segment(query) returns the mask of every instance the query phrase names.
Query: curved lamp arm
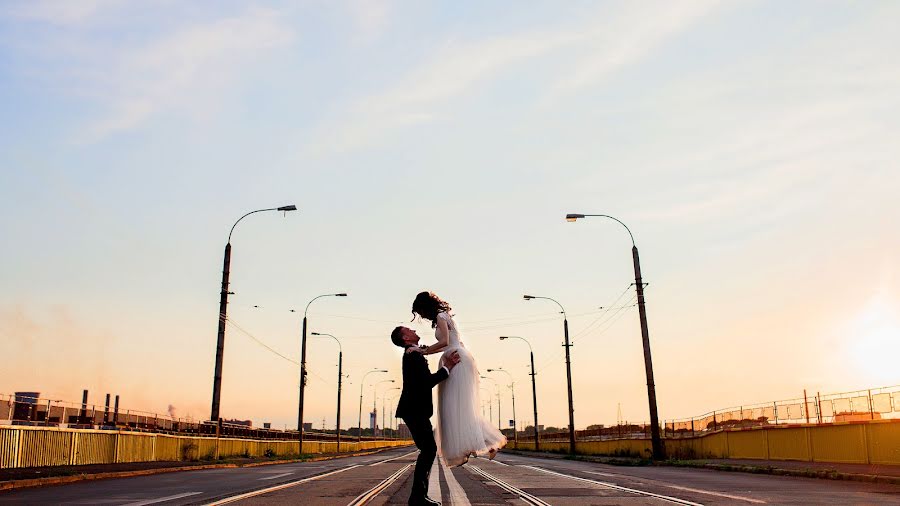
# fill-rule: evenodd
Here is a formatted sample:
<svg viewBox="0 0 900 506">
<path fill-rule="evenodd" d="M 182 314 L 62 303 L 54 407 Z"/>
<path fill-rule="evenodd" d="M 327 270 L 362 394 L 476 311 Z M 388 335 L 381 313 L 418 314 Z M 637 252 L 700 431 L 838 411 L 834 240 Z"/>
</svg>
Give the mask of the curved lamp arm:
<svg viewBox="0 0 900 506">
<path fill-rule="evenodd" d="M 556 300 L 549 297 L 537 296 L 527 295 L 523 295 L 524 300 L 542 299 L 549 300 L 557 304 L 560 308 L 562 313 L 567 320 L 567 316 L 564 307 Z"/>
<path fill-rule="evenodd" d="M 234 224 L 231 229 L 229 233 L 228 240 L 229 244 L 234 230 L 238 223 L 245 218 L 250 215 L 255 213 L 267 211 L 296 211 L 297 209 L 295 205 L 288 205 L 275 208 L 258 209 L 247 213 L 239 218 Z"/>
<path fill-rule="evenodd" d="M 598 217 L 607 218 L 616 221 L 624 227 L 628 233 L 632 241 L 633 247 L 636 247 L 635 241 L 633 235 L 628 227 L 620 220 L 614 217 L 609 215 L 599 214 L 582 214 L 570 213 L 566 215 L 566 220 L 570 222 L 574 222 L 579 219 L 587 217 Z"/>
</svg>

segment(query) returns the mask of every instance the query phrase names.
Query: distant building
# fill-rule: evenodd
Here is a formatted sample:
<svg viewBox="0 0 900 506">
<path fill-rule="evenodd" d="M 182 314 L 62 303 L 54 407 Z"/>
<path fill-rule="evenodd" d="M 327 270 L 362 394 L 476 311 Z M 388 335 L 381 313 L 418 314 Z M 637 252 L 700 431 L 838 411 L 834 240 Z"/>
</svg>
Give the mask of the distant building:
<svg viewBox="0 0 900 506">
<path fill-rule="evenodd" d="M 373 431 L 377 429 L 377 408 L 370 412 L 369 417 L 370 419 L 369 428 L 373 430 Z"/>
<path fill-rule="evenodd" d="M 308 423 L 303 423 L 303 431 L 305 432 L 312 431 L 312 422 L 306 422 Z"/>
<path fill-rule="evenodd" d="M 398 437 L 402 439 L 411 439 L 412 436 L 408 427 L 405 423 L 400 423 L 398 426 Z"/>
<path fill-rule="evenodd" d="M 253 424 L 252 425 L 252 420 L 247 420 L 227 419 L 223 419 L 221 423 L 228 425 L 244 426 L 242 427 L 252 428 Z"/>
</svg>

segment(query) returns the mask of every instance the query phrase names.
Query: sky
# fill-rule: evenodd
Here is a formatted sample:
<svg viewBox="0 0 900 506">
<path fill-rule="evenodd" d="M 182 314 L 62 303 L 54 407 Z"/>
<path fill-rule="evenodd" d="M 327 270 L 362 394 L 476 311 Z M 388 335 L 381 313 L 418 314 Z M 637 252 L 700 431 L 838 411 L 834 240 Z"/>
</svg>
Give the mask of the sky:
<svg viewBox="0 0 900 506">
<path fill-rule="evenodd" d="M 295 204 L 299 213 L 254 213 L 234 231 L 221 415 L 296 427 L 301 313 L 317 295 L 346 291 L 348 298 L 319 298 L 309 308 L 310 331 L 334 334 L 342 341 L 345 374 L 342 427 L 356 426 L 360 389 L 368 412 L 376 379 L 378 403 L 399 393 L 401 352 L 387 340 L 392 327 L 404 322 L 431 341 L 428 322 L 408 322 L 415 293 L 429 289 L 448 301 L 481 370 L 501 367 L 514 377 L 519 425 L 532 422 L 527 345 L 497 336 L 524 336 L 534 348 L 541 424 L 563 426 L 567 419 L 561 317 L 552 301 L 523 301 L 523 293 L 556 298 L 569 315 L 576 427 L 626 420 L 649 419 L 629 236 L 617 222 L 596 218 L 567 224 L 566 212 L 614 215 L 628 225 L 640 249 L 660 419 L 684 418 L 731 406 L 802 397 L 803 391 L 841 392 L 900 384 L 900 142 L 900 33 L 896 29 L 900 4 L 891 1 L 479 2 L 237 2 L 12 0 L 0 4 L 0 392 L 39 391 L 43 397 L 78 402 L 84 388 L 98 404 L 105 393 L 120 394 L 124 408 L 202 419 L 209 417 L 223 248 L 234 221 L 250 210 Z M 338 350 L 334 341 L 310 338 L 306 419 L 317 427 L 334 425 Z M 510 419 L 508 390 L 502 390 L 503 418 Z"/>
</svg>

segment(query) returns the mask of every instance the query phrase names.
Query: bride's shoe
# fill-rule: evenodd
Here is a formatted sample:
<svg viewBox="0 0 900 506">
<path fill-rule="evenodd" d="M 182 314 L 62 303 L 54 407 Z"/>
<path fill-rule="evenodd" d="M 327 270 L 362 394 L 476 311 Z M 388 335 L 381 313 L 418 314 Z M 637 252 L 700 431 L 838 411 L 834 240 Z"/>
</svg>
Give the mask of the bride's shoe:
<svg viewBox="0 0 900 506">
<path fill-rule="evenodd" d="M 494 448 L 491 448 L 488 453 L 489 459 L 490 460 L 494 460 L 498 452 L 498 450 Z"/>
</svg>

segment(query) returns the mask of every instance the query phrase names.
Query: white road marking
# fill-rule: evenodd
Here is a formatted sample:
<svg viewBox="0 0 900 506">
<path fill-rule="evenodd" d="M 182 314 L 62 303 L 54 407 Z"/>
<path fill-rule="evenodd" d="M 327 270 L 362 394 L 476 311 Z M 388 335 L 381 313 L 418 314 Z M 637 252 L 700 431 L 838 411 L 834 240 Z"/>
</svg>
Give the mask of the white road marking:
<svg viewBox="0 0 900 506">
<path fill-rule="evenodd" d="M 200 494 L 203 492 L 187 492 L 189 493 L 184 493 L 170 496 L 129 503 L 124 506 L 142 506 L 164 502 L 182 498 Z"/>
<path fill-rule="evenodd" d="M 437 457 L 434 462 L 430 472 L 428 487 L 428 495 L 433 499 L 437 501 L 442 501 L 442 490 L 439 477 L 440 473 L 440 457 Z"/>
<path fill-rule="evenodd" d="M 490 462 L 504 466 L 508 466 L 510 465 L 499 461 L 496 458 L 492 460 L 491 459 L 487 459 L 488 462 Z"/>
<path fill-rule="evenodd" d="M 350 506 L 362 506 L 368 503 L 378 495 L 378 494 L 389 486 L 407 471 L 413 465 L 407 464 L 371 489 L 358 496 L 347 505 Z"/>
<path fill-rule="evenodd" d="M 594 471 L 583 471 L 583 472 L 591 474 L 609 477 L 620 477 L 621 475 L 614 474 Z"/>
<path fill-rule="evenodd" d="M 268 476 L 263 478 L 259 478 L 259 480 L 273 480 L 279 478 L 280 478 L 294 474 L 293 472 L 287 472 L 289 473 L 284 473 L 271 476 Z"/>
<path fill-rule="evenodd" d="M 353 465 L 348 467 L 329 472 L 271 487 L 229 497 L 215 502 L 209 503 L 205 506 L 218 506 L 253 497 L 275 491 L 288 488 L 336 474 L 353 469 L 361 466 L 357 465 Z"/>
<path fill-rule="evenodd" d="M 448 488 L 449 504 L 456 506 L 470 506 L 470 503 L 464 490 L 460 485 L 452 473 L 452 469 L 448 467 L 439 459 L 444 470 L 445 479 L 447 483 Z"/>
<path fill-rule="evenodd" d="M 386 462 L 388 462 L 406 457 L 417 454 L 418 452 L 419 451 L 415 451 L 413 452 L 412 452 L 395 457 L 382 460 L 379 461 L 371 464 L 367 464 L 370 466 L 376 466 Z"/>
<path fill-rule="evenodd" d="M 734 495 L 723 493 L 704 490 L 672 485 L 663 485 L 667 487 L 685 491 L 698 493 L 745 501 L 757 504 L 768 504 L 764 501 L 742 496 Z"/>
<path fill-rule="evenodd" d="M 653 497 L 664 500 L 687 506 L 704 506 L 700 504 L 675 497 L 663 495 L 641 490 L 624 487 L 613 484 L 565 474 L 538 467 L 534 466 L 526 465 L 521 467 L 532 469 L 549 474 L 567 478 L 573 480 L 590 483 L 597 485 L 646 496 Z"/>
<path fill-rule="evenodd" d="M 515 495 L 528 504 L 532 506 L 551 506 L 550 504 L 537 497 L 527 493 L 506 482 L 499 479 L 491 475 L 480 468 L 472 465 L 467 465 L 466 468 L 473 473 L 481 476 L 491 481 L 502 488 Z"/>
</svg>

